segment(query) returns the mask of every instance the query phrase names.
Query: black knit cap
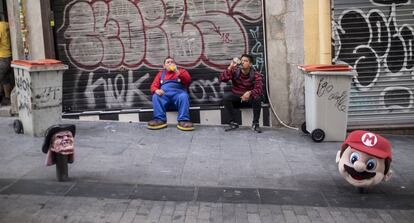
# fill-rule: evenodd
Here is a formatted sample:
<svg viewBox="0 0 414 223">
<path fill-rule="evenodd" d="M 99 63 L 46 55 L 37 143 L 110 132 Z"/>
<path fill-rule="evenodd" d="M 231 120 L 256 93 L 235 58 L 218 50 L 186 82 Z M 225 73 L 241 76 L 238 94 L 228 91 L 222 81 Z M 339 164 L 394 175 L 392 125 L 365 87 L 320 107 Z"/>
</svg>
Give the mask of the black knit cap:
<svg viewBox="0 0 414 223">
<path fill-rule="evenodd" d="M 56 124 L 58 125 L 53 125 L 48 128 L 45 133 L 45 137 L 44 142 L 42 147 L 42 151 L 43 153 L 47 153 L 49 149 L 50 145 L 50 142 L 54 134 L 55 134 L 62 131 L 70 131 L 74 138 L 76 131 L 76 126 L 72 124 Z"/>
</svg>

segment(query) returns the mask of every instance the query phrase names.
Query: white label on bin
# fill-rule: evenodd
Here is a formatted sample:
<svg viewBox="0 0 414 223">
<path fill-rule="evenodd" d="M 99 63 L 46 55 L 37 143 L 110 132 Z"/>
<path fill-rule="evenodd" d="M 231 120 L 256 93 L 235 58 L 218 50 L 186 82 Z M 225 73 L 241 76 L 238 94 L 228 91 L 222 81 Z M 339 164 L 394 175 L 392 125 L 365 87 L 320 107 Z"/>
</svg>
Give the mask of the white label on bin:
<svg viewBox="0 0 414 223">
<path fill-rule="evenodd" d="M 377 136 L 376 138 L 375 134 L 371 133 L 364 133 L 366 134 L 362 135 L 361 140 L 365 146 L 372 147 L 376 145 L 378 140 L 377 141 Z"/>
</svg>

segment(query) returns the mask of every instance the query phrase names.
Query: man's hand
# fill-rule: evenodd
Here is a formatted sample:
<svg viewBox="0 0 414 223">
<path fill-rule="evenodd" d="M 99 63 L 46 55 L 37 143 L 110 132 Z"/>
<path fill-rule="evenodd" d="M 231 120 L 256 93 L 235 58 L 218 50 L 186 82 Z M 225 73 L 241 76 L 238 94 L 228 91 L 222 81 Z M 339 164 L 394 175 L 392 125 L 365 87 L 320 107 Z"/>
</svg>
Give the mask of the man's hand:
<svg viewBox="0 0 414 223">
<path fill-rule="evenodd" d="M 241 97 L 241 101 L 246 102 L 244 101 L 248 101 L 251 95 L 251 91 L 248 91 L 244 93 Z"/>
<path fill-rule="evenodd" d="M 165 93 L 162 89 L 158 89 L 154 91 L 156 92 L 155 93 L 160 96 L 164 95 Z"/>
<path fill-rule="evenodd" d="M 236 64 L 238 63 L 236 63 L 232 60 L 230 64 L 227 69 L 230 70 L 231 70 L 238 65 Z"/>
</svg>

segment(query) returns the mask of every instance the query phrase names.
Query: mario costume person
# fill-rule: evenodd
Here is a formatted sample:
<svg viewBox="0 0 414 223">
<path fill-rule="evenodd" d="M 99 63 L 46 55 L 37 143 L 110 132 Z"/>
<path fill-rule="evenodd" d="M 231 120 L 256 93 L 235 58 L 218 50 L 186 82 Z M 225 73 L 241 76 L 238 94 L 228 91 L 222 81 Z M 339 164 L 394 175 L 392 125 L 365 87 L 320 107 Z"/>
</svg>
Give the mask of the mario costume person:
<svg viewBox="0 0 414 223">
<path fill-rule="evenodd" d="M 388 140 L 377 134 L 361 130 L 358 130 L 351 132 L 342 145 L 341 150 L 337 152 L 336 161 L 338 164 L 339 172 L 345 179 L 349 183 L 359 188 L 361 192 L 366 188 L 371 187 L 379 183 L 383 180 L 386 181 L 390 179 L 392 172 L 390 169 L 390 165 L 392 158 L 392 147 Z"/>
<path fill-rule="evenodd" d="M 173 58 L 167 57 L 164 61 L 163 70 L 159 71 L 152 83 L 150 89 L 152 94 L 153 110 L 153 119 L 149 121 L 147 127 L 153 130 L 161 129 L 167 127 L 166 109 L 178 109 L 178 114 L 177 119 L 178 123 L 177 128 L 184 131 L 190 131 L 195 129 L 190 119 L 189 111 L 190 101 L 187 91 L 191 81 L 191 76 L 185 69 L 177 67 Z"/>
</svg>

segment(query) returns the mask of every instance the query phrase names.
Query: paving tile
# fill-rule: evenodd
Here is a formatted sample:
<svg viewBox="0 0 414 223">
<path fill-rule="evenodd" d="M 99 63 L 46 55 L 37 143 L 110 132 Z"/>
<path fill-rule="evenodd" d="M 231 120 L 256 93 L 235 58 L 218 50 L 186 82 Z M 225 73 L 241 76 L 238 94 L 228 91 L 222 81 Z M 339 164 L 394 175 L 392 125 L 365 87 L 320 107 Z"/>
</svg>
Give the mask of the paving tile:
<svg viewBox="0 0 414 223">
<path fill-rule="evenodd" d="M 261 222 L 264 223 L 271 223 L 273 222 L 272 213 L 270 208 L 269 205 L 260 205 L 259 208 L 259 217 Z"/>
<path fill-rule="evenodd" d="M 172 216 L 172 223 L 184 223 L 184 221 L 186 216 L 187 206 L 187 202 L 176 202 L 174 212 Z"/>
<path fill-rule="evenodd" d="M 146 221 L 151 210 L 154 204 L 154 201 L 143 201 L 139 209 L 137 209 L 137 212 L 135 217 L 134 218 L 133 222 L 136 223 L 146 222 Z"/>
<path fill-rule="evenodd" d="M 127 208 L 126 209 L 123 213 L 119 221 L 119 223 L 131 223 L 133 220 L 136 214 L 138 209 L 139 209 L 142 202 L 142 200 L 131 200 L 128 204 Z"/>
<path fill-rule="evenodd" d="M 223 219 L 223 223 L 236 223 L 235 208 L 235 204 L 223 203 L 223 213 L 222 217 Z"/>
<path fill-rule="evenodd" d="M 248 215 L 247 211 L 246 206 L 245 204 L 235 204 L 235 213 L 236 223 L 248 223 Z"/>
<path fill-rule="evenodd" d="M 263 189 L 259 189 L 261 203 L 266 204 L 289 205 L 299 205 L 318 206 L 322 206 L 326 207 L 328 205 L 325 201 L 321 193 L 317 192 L 309 191 L 305 191 L 283 190 Z"/>
<path fill-rule="evenodd" d="M 187 205 L 187 209 L 185 215 L 185 221 L 183 222 L 188 223 L 197 222 L 197 218 L 199 211 L 199 207 L 200 203 L 198 202 L 191 202 Z"/>
<path fill-rule="evenodd" d="M 166 202 L 160 201 L 154 201 L 154 203 L 148 215 L 147 222 L 159 222 L 160 218 L 161 218 L 161 214 L 164 207 L 164 203 Z"/>
<path fill-rule="evenodd" d="M 211 223 L 219 223 L 223 222 L 223 204 L 221 203 L 211 203 L 212 207 L 211 208 L 210 218 L 209 218 Z"/>
</svg>

